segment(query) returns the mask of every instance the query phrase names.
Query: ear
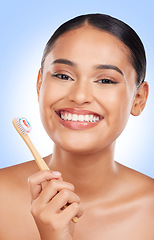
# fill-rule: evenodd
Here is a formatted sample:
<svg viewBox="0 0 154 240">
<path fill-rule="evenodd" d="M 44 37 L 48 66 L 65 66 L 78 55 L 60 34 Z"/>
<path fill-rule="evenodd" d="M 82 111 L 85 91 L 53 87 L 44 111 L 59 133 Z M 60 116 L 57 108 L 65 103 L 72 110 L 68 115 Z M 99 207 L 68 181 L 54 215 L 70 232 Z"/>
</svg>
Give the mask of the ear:
<svg viewBox="0 0 154 240">
<path fill-rule="evenodd" d="M 146 104 L 148 96 L 149 91 L 149 87 L 147 82 L 143 82 L 139 88 L 138 89 L 135 96 L 132 108 L 131 110 L 131 114 L 135 116 L 141 115 L 140 114 L 143 110 Z"/>
<path fill-rule="evenodd" d="M 42 83 L 42 79 L 41 68 L 40 68 L 38 73 L 37 82 L 37 93 L 39 99 L 39 94 Z"/>
</svg>

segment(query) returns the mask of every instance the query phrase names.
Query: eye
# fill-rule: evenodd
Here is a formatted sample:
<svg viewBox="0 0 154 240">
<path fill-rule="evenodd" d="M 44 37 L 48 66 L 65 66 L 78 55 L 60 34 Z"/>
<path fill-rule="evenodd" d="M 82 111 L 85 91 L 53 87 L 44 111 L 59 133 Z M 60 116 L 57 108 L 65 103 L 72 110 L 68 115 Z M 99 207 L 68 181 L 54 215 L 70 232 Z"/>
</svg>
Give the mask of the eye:
<svg viewBox="0 0 154 240">
<path fill-rule="evenodd" d="M 97 82 L 103 84 L 116 84 L 118 83 L 109 79 L 100 79 L 102 80 L 98 80 Z"/>
<path fill-rule="evenodd" d="M 51 76 L 64 80 L 71 80 L 72 82 L 73 79 L 67 75 L 65 74 L 54 74 Z"/>
</svg>

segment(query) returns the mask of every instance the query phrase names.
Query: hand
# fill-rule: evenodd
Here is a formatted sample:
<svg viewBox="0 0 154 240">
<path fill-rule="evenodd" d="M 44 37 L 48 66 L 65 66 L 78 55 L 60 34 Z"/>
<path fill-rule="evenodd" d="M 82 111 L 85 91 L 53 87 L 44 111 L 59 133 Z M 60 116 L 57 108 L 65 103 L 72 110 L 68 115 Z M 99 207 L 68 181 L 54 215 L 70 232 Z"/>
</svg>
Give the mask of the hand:
<svg viewBox="0 0 154 240">
<path fill-rule="evenodd" d="M 72 228 L 74 224 L 71 220 L 76 216 L 81 217 L 83 212 L 80 205 L 80 200 L 78 196 L 74 192 L 74 186 L 67 182 L 63 181 L 60 173 L 50 171 L 46 170 L 44 171 L 40 171 L 29 178 L 29 182 L 32 200 L 31 212 L 33 216 L 39 231 L 42 240 L 72 240 Z M 43 189 L 42 187 L 42 183 L 47 183 Z"/>
</svg>

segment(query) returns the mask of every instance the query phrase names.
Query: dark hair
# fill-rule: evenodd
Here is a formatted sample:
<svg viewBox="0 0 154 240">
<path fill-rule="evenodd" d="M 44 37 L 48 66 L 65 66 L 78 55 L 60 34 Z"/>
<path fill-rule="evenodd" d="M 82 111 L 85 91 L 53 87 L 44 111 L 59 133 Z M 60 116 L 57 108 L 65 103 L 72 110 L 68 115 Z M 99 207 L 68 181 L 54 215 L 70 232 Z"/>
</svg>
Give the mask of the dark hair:
<svg viewBox="0 0 154 240">
<path fill-rule="evenodd" d="M 131 58 L 132 64 L 133 66 L 136 71 L 137 75 L 137 86 L 141 86 L 139 85 L 144 81 L 146 72 L 146 57 L 145 50 L 143 44 L 141 40 L 137 34 L 130 26 L 123 22 L 119 20 L 108 15 L 102 14 L 85 14 L 87 15 L 82 15 L 74 18 L 68 21 L 63 24 L 56 30 L 47 43 L 45 48 L 44 51 L 41 64 L 41 68 L 43 69 L 44 62 L 46 57 L 50 51 L 57 38 L 66 32 L 70 31 L 71 30 L 76 29 L 82 26 L 86 23 L 89 25 L 107 32 L 113 35 L 123 42 L 128 48 L 130 50 L 132 59 Z"/>
</svg>

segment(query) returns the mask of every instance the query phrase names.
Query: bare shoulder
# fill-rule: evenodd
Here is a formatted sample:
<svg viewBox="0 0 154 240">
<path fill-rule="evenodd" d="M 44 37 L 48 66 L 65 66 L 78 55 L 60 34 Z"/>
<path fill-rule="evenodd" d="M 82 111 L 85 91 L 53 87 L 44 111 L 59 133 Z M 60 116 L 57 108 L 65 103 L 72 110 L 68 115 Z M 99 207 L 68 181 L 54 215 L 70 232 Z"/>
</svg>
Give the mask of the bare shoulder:
<svg viewBox="0 0 154 240">
<path fill-rule="evenodd" d="M 126 191 L 131 195 L 133 199 L 135 199 L 138 204 L 138 206 L 142 206 L 142 210 L 144 211 L 148 211 L 146 213 L 152 216 L 154 221 L 154 179 L 150 177 L 132 169 L 119 164 L 119 168 L 121 172 L 122 177 L 121 177 L 126 185 Z"/>
<path fill-rule="evenodd" d="M 141 196 L 141 204 L 143 204 L 143 206 L 149 217 L 151 216 L 153 219 L 154 222 L 154 179 L 141 173 L 137 172 L 135 172 L 134 178 L 136 186 L 135 184 L 134 188 L 135 186 L 137 193 L 138 191 L 139 196 Z"/>
<path fill-rule="evenodd" d="M 132 238 L 130 239 L 154 239 L 154 230 L 153 226 L 154 218 L 154 179 L 130 168 L 124 166 L 120 164 L 118 164 L 119 173 L 120 179 L 120 190 L 119 196 L 120 200 L 122 200 L 123 204 L 123 209 L 122 211 L 124 216 L 126 216 L 127 220 L 127 224 L 123 224 L 124 233 L 128 231 L 128 228 L 132 234 Z"/>
<path fill-rule="evenodd" d="M 1 188 L 0 208 L 2 211 L 2 206 L 6 205 L 11 207 L 11 204 L 13 204 L 17 203 L 20 198 L 20 200 L 22 199 L 23 200 L 26 195 L 28 191 L 28 180 L 29 176 L 33 174 L 36 171 L 38 171 L 36 166 L 35 165 L 34 161 L 29 161 L 31 162 L 28 162 L 20 164 L 5 168 L 1 169 L 0 170 L 0 190 Z"/>
<path fill-rule="evenodd" d="M 6 186 L 8 187 L 14 185 L 20 186 L 19 187 L 24 185 L 30 175 L 37 171 L 37 167 L 35 165 L 34 161 L 30 161 L 28 162 L 27 162 L 12 166 L 6 168 L 0 169 L 0 181 L 1 189 Z"/>
<path fill-rule="evenodd" d="M 130 182 L 131 183 L 135 183 L 132 185 L 144 188 L 145 187 L 152 190 L 154 187 L 154 179 L 146 175 L 135 170 L 125 166 L 117 162 L 116 163 L 117 165 L 120 173 L 123 179 L 124 177 L 125 179 L 125 180 Z"/>
<path fill-rule="evenodd" d="M 32 228 L 33 224 L 33 220 L 30 214 L 30 210 L 31 198 L 28 183 L 28 178 L 33 174 L 38 171 L 37 164 L 33 161 L 28 162 L 13 166 L 2 169 L 0 169 L 0 188 L 1 192 L 0 203 L 0 215 L 3 220 L 0 226 L 0 233 L 1 239 L 6 239 L 11 240 L 13 235 L 15 239 L 26 239 L 28 228 L 32 233 L 34 228 Z M 20 226 L 20 230 L 17 232 L 17 226 Z"/>
<path fill-rule="evenodd" d="M 0 184 L 1 194 L 2 192 L 4 197 L 5 195 L 13 193 L 11 194 L 14 194 L 10 197 L 12 198 L 16 196 L 19 197 L 20 194 L 23 195 L 27 193 L 28 190 L 29 192 L 28 185 L 28 178 L 35 173 L 39 171 L 39 169 L 34 160 L 12 166 L 6 168 L 0 169 Z M 44 159 L 46 163 L 49 156 Z M 2 199 L 3 198 L 0 198 L 0 202 Z"/>
<path fill-rule="evenodd" d="M 2 192 L 4 197 L 6 195 L 11 193 L 14 194 L 10 197 L 12 198 L 16 196 L 23 195 L 27 193 L 27 190 L 29 193 L 28 184 L 28 178 L 35 173 L 39 171 L 39 169 L 34 160 L 32 161 L 30 161 L 16 165 L 9 167 L 1 169 L 0 170 L 0 184 L 1 194 Z M 43 159 L 47 162 L 48 165 L 48 159 L 50 159 L 50 156 L 48 156 Z M 3 198 L 0 198 L 0 202 L 2 199 Z"/>
</svg>

